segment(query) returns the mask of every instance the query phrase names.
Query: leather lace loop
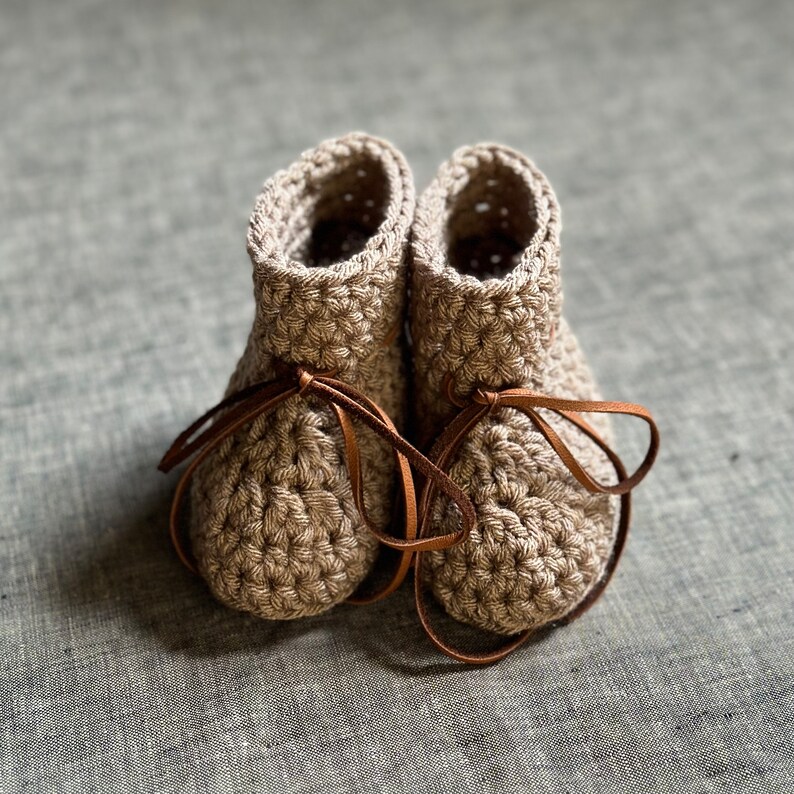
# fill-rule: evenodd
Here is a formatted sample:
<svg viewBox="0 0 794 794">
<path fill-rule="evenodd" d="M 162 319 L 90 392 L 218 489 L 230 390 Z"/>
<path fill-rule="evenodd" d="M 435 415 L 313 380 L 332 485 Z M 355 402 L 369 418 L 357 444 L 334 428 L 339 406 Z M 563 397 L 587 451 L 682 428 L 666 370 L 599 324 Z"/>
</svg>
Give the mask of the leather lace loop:
<svg viewBox="0 0 794 794">
<path fill-rule="evenodd" d="M 660 442 L 658 429 L 649 411 L 642 406 L 630 403 L 577 400 L 549 396 L 527 388 L 507 388 L 499 390 L 476 389 L 467 403 L 456 398 L 451 377 L 447 376 L 443 387 L 451 402 L 462 409 L 440 435 L 428 455 L 440 469 L 446 470 L 469 432 L 485 417 L 506 408 L 513 408 L 527 415 L 577 481 L 590 492 L 620 496 L 620 513 L 615 543 L 602 577 L 576 607 L 553 624 L 569 623 L 586 611 L 603 593 L 613 574 L 623 550 L 630 522 L 631 504 L 630 493 L 647 474 L 656 459 Z M 640 418 L 649 425 L 650 441 L 644 460 L 632 474 L 628 475 L 620 458 L 588 423 L 581 417 L 579 413 L 596 413 L 619 414 Z M 530 629 L 515 635 L 494 651 L 477 653 L 461 650 L 442 638 L 432 624 L 426 602 L 420 549 L 415 556 L 415 595 L 417 611 L 424 630 L 435 647 L 453 659 L 471 664 L 486 664 L 500 660 L 524 643 L 540 629 Z M 551 410 L 578 428 L 602 450 L 616 471 L 617 483 L 604 484 L 597 481 L 580 465 L 571 451 L 540 413 L 540 409 Z M 421 495 L 419 506 L 420 538 L 427 529 L 436 493 L 436 483 L 428 480 Z"/>
<path fill-rule="evenodd" d="M 396 589 L 408 573 L 413 552 L 447 548 L 465 539 L 476 522 L 474 507 L 465 492 L 434 463 L 403 439 L 384 410 L 360 391 L 336 378 L 334 372 L 318 373 L 301 366 L 291 366 L 278 362 L 275 379 L 257 383 L 228 397 L 200 417 L 178 436 L 160 462 L 158 468 L 165 473 L 192 456 L 191 461 L 178 482 L 171 507 L 169 525 L 171 540 L 181 561 L 193 572 L 197 570 L 183 544 L 179 529 L 179 519 L 189 483 L 200 464 L 226 439 L 257 417 L 267 413 L 293 396 L 314 397 L 330 405 L 342 432 L 354 501 L 364 524 L 383 544 L 401 552 L 397 566 L 388 582 L 375 592 L 364 596 L 352 596 L 350 600 L 357 603 L 366 603 L 380 599 Z M 397 464 L 398 478 L 405 511 L 403 536 L 397 537 L 377 528 L 369 518 L 364 501 L 364 481 L 360 454 L 353 418 L 357 419 L 390 444 Z M 462 519 L 460 530 L 440 536 L 420 538 L 415 488 L 411 466 L 458 506 Z"/>
</svg>

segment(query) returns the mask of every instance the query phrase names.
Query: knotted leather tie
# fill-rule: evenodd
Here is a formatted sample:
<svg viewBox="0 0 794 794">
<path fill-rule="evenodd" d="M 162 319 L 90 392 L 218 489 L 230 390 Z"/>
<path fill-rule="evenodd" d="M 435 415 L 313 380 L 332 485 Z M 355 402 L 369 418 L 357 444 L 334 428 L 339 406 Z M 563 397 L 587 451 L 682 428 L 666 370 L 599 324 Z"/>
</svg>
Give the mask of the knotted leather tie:
<svg viewBox="0 0 794 794">
<path fill-rule="evenodd" d="M 198 572 L 183 545 L 179 529 L 179 518 L 188 486 L 195 471 L 213 450 L 242 427 L 294 396 L 313 397 L 331 405 L 342 433 L 354 501 L 364 524 L 384 545 L 401 552 L 391 579 L 374 592 L 363 596 L 354 595 L 348 600 L 357 603 L 367 603 L 383 598 L 397 588 L 409 570 L 413 553 L 447 548 L 466 539 L 476 520 L 474 508 L 466 493 L 436 465 L 403 439 L 384 410 L 360 391 L 336 378 L 334 372 L 315 373 L 302 366 L 291 366 L 279 362 L 276 367 L 276 379 L 255 384 L 228 397 L 191 424 L 174 442 L 157 467 L 165 473 L 194 455 L 177 484 L 171 509 L 169 526 L 172 543 L 182 562 L 193 572 Z M 364 502 L 364 482 L 356 431 L 351 417 L 355 417 L 391 445 L 397 465 L 399 483 L 405 510 L 403 537 L 396 537 L 377 528 L 369 518 Z M 449 497 L 460 509 L 463 523 L 458 531 L 435 537 L 420 537 L 412 464 L 434 488 Z M 213 417 L 218 417 L 210 426 L 204 428 Z"/>
<path fill-rule="evenodd" d="M 462 402 L 455 396 L 453 379 L 448 375 L 444 384 L 448 399 L 462 410 L 438 437 L 429 454 L 430 459 L 442 470 L 447 469 L 468 433 L 485 417 L 507 408 L 515 409 L 527 415 L 577 481 L 590 492 L 620 496 L 620 516 L 613 550 L 602 577 L 574 609 L 553 623 L 557 625 L 570 622 L 586 611 L 604 591 L 617 565 L 624 546 L 630 521 L 630 493 L 645 477 L 655 461 L 659 446 L 658 429 L 649 411 L 642 406 L 630 403 L 577 400 L 553 397 L 525 388 L 507 388 L 500 390 L 477 389 L 471 396 L 469 402 Z M 648 424 L 650 431 L 650 443 L 644 459 L 638 468 L 629 476 L 619 457 L 588 423 L 580 416 L 580 412 L 618 414 L 640 418 Z M 414 580 L 417 611 L 422 625 L 430 640 L 440 651 L 459 661 L 476 664 L 492 663 L 506 656 L 528 640 L 539 629 L 530 629 L 516 635 L 494 651 L 481 653 L 463 651 L 443 639 L 432 625 L 425 601 L 421 554 L 424 549 L 418 549 L 416 556 Z M 538 409 L 546 409 L 554 412 L 578 428 L 604 452 L 616 472 L 617 483 L 603 484 L 597 481 L 580 465 L 571 451 L 540 413 Z M 419 507 L 421 537 L 429 523 L 437 491 L 436 481 L 428 481 L 421 496 Z"/>
</svg>

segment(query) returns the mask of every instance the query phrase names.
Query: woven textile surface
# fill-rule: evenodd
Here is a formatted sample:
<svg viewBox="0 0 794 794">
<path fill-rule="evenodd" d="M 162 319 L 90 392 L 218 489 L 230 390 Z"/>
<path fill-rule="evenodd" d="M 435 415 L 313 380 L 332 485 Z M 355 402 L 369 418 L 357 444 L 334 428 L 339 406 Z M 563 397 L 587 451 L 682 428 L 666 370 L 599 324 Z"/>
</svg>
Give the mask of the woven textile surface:
<svg viewBox="0 0 794 794">
<path fill-rule="evenodd" d="M 0 791 L 5 792 L 593 792 L 786 792 L 794 790 L 794 365 L 794 55 L 794 6 L 787 2 L 489 2 L 247 1 L 39 2 L 7 0 L 0 10 Z M 495 666 L 471 670 L 437 654 L 420 630 L 408 589 L 372 607 L 341 606 L 302 621 L 268 622 L 224 608 L 178 562 L 167 541 L 167 515 L 175 480 L 154 468 L 176 433 L 220 399 L 255 318 L 246 232 L 252 202 L 264 180 L 320 141 L 358 128 L 389 139 L 404 152 L 422 189 L 458 145 L 499 140 L 530 155 L 552 183 L 561 204 L 564 310 L 605 397 L 651 406 L 660 424 L 663 448 L 655 469 L 635 494 L 635 515 L 624 559 L 604 598 L 576 623 L 541 637 Z M 629 422 L 615 420 L 615 445 L 632 465 L 646 440 Z"/>
</svg>

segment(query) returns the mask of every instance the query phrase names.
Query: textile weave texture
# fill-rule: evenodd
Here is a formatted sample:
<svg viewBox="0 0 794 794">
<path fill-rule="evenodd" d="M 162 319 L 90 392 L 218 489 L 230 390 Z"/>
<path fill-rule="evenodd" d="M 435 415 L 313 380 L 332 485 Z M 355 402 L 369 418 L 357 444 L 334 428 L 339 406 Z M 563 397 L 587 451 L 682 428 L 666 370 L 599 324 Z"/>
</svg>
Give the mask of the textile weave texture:
<svg viewBox="0 0 794 794">
<path fill-rule="evenodd" d="M 794 10 L 790 2 L 462 1 L 372 3 L 367 0 L 136 2 L 6 0 L 0 10 L 0 792 L 463 792 L 786 792 L 794 790 L 794 543 L 794 366 L 794 71 L 791 50 Z M 343 606 L 304 621 L 267 622 L 225 608 L 177 562 L 167 540 L 167 513 L 175 481 L 154 469 L 174 435 L 219 398 L 252 325 L 251 268 L 244 241 L 251 204 L 264 180 L 318 142 L 357 128 L 390 139 L 405 153 L 421 189 L 459 145 L 498 140 L 528 154 L 550 178 L 561 205 L 564 309 L 605 397 L 651 406 L 661 426 L 663 449 L 652 474 L 635 493 L 633 525 L 622 564 L 603 599 L 576 623 L 541 637 L 496 666 L 471 670 L 438 655 L 421 632 L 408 590 L 370 608 Z M 631 467 L 645 441 L 629 422 L 614 421 L 615 443 Z"/>
</svg>

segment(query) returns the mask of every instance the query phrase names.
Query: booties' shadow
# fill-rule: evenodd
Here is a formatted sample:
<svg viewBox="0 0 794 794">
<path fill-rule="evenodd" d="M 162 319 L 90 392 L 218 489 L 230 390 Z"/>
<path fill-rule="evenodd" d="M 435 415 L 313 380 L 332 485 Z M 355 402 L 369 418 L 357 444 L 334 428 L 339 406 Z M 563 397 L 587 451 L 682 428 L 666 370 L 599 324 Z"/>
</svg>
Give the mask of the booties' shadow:
<svg viewBox="0 0 794 794">
<path fill-rule="evenodd" d="M 113 621 L 122 633 L 151 635 L 170 652 L 200 656 L 216 656 L 246 652 L 257 652 L 316 627 L 318 620 L 283 622 L 260 620 L 224 607 L 214 600 L 203 581 L 182 566 L 170 544 L 167 525 L 175 478 L 156 471 L 157 455 L 153 450 L 166 449 L 167 443 L 142 442 L 130 454 L 130 470 L 103 487 L 95 500 L 89 500 L 87 520 L 92 527 L 90 544 L 83 549 L 71 548 L 71 562 L 54 576 L 54 595 L 63 611 L 75 618 L 77 613 Z"/>
<path fill-rule="evenodd" d="M 424 633 L 416 613 L 413 591 L 413 579 L 410 575 L 401 589 L 386 600 L 369 608 L 377 612 L 372 629 L 364 632 L 359 638 L 368 656 L 386 668 L 402 675 L 417 677 L 445 675 L 471 670 L 472 666 L 458 662 L 445 656 L 435 648 Z M 469 652 L 490 652 L 501 646 L 507 639 L 462 624 L 449 617 L 438 604 L 430 603 L 430 609 L 433 625 L 444 639 L 462 650 Z M 526 652 L 529 648 L 542 645 L 555 630 L 551 627 L 537 631 L 517 653 Z"/>
</svg>

